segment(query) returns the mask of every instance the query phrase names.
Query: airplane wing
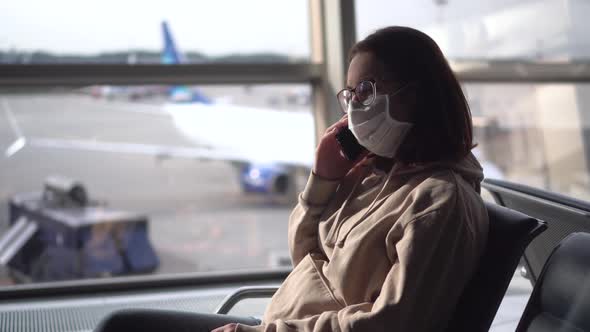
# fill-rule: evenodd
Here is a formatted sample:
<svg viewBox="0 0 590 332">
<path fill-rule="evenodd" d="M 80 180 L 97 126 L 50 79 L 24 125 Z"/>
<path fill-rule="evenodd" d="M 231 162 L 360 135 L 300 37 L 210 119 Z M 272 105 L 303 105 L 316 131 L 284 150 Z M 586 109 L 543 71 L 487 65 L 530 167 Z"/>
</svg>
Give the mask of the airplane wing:
<svg viewBox="0 0 590 332">
<path fill-rule="evenodd" d="M 235 110 L 228 106 L 220 107 L 205 107 L 194 104 L 189 104 L 162 112 L 149 110 L 150 114 L 172 116 L 175 126 L 195 145 L 183 146 L 176 146 L 128 142 L 106 141 L 91 139 L 75 139 L 27 136 L 23 133 L 5 100 L 0 100 L 15 136 L 15 141 L 4 150 L 4 156 L 8 159 L 26 147 L 64 150 L 143 155 L 162 159 L 177 158 L 204 160 L 216 160 L 232 162 L 267 164 L 282 164 L 288 166 L 311 168 L 313 161 L 313 138 L 309 139 L 313 132 L 312 119 L 301 115 L 277 114 L 273 112 L 264 112 L 239 109 Z M 246 124 L 250 122 L 259 123 L 282 123 L 278 126 L 262 126 L 253 130 Z M 225 107 L 232 109 L 228 112 Z M 226 130 L 219 130 L 220 126 Z M 224 126 L 218 125 L 225 122 Z"/>
<path fill-rule="evenodd" d="M 113 142 L 93 140 L 49 138 L 27 138 L 23 145 L 38 148 L 61 149 L 65 150 L 97 152 L 143 155 L 150 156 L 161 159 L 177 158 L 203 160 L 220 160 L 232 162 L 260 163 L 271 162 L 300 167 L 301 166 L 309 167 L 309 165 L 293 158 L 281 158 L 281 156 L 274 156 L 272 160 L 266 160 L 258 154 L 239 150 L 213 148 L 206 146 L 173 146 L 122 142 Z"/>
<path fill-rule="evenodd" d="M 25 144 L 33 147 L 83 151 L 102 152 L 145 155 L 164 158 L 191 158 L 198 159 L 203 158 L 210 153 L 209 149 L 205 147 L 182 147 L 122 142 L 112 142 L 92 140 L 70 139 L 48 138 L 28 138 Z"/>
</svg>

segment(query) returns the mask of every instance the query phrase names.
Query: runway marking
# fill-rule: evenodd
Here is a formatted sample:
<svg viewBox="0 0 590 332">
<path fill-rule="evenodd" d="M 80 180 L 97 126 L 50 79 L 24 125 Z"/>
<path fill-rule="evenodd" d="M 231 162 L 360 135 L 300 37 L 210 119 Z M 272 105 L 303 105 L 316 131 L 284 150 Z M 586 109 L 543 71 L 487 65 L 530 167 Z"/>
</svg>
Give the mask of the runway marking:
<svg viewBox="0 0 590 332">
<path fill-rule="evenodd" d="M 3 98 L 1 100 L 3 109 L 11 127 L 11 128 L 15 134 L 17 139 L 24 137 L 23 133 L 18 125 L 18 124 L 14 115 L 7 101 Z"/>
<path fill-rule="evenodd" d="M 4 154 L 7 159 L 11 157 L 23 148 L 24 148 L 26 144 L 26 140 L 22 131 L 19 126 L 13 113 L 7 101 L 3 97 L 1 100 L 2 107 L 7 118 L 10 126 L 16 137 L 15 141 L 7 147 Z"/>
<path fill-rule="evenodd" d="M 10 146 L 9 145 L 5 151 L 5 157 L 8 158 L 12 157 L 12 156 L 26 146 L 26 141 L 24 137 L 22 137 L 15 140 Z"/>
</svg>

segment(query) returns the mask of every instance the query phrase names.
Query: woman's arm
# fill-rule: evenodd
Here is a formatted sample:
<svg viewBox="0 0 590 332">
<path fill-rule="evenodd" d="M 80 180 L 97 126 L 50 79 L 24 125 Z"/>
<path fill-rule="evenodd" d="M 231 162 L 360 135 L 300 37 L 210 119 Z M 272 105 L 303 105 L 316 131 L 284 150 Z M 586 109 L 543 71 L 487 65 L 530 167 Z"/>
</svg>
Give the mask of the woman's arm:
<svg viewBox="0 0 590 332">
<path fill-rule="evenodd" d="M 299 196 L 298 203 L 290 215 L 288 230 L 288 242 L 293 265 L 295 266 L 310 252 L 318 247 L 318 226 L 319 220 L 328 203 L 336 191 L 340 182 L 339 180 L 331 180 L 325 179 L 317 175 L 312 172 L 304 190 Z"/>
<path fill-rule="evenodd" d="M 341 181 L 357 163 L 366 156 L 366 152 L 360 155 L 356 161 L 350 161 L 345 158 L 335 137 L 337 133 L 348 125 L 348 118 L 345 116 L 328 128 L 320 141 L 316 150 L 315 163 L 304 191 L 300 194 L 297 205 L 294 209 L 290 217 L 288 231 L 288 240 L 293 266 L 296 266 L 305 255 L 318 247 L 318 228 L 319 218 L 337 189 Z"/>
</svg>

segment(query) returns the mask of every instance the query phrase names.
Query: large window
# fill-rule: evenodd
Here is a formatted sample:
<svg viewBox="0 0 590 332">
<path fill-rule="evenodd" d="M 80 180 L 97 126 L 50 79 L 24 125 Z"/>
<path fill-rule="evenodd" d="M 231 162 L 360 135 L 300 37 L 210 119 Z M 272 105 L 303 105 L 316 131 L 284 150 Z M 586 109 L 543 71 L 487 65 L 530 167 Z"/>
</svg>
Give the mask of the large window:
<svg viewBox="0 0 590 332">
<path fill-rule="evenodd" d="M 0 283 L 32 282 L 124 275 L 133 270 L 137 264 L 149 267 L 135 272 L 160 274 L 276 268 L 290 264 L 286 239 L 288 217 L 295 196 L 310 167 L 314 149 L 313 119 L 310 110 L 310 86 L 302 84 L 264 85 L 162 86 L 95 86 L 76 88 L 6 91 L 0 93 L 0 184 L 0 236 L 22 221 L 39 231 L 3 263 L 7 265 L 0 270 Z M 84 202 L 54 199 L 50 186 L 56 179 L 72 180 L 84 187 L 88 199 Z M 125 238 L 133 232 L 120 226 L 132 224 L 138 217 L 147 224 L 147 232 L 136 234 L 136 243 L 131 246 Z M 18 246 L 18 236 L 5 247 L 0 243 L 1 256 L 10 254 L 9 246 Z M 64 244 L 62 252 L 51 252 L 45 246 L 56 241 Z M 127 250 L 137 245 L 143 251 L 136 256 Z M 152 248 L 154 257 L 144 257 Z M 81 225 L 89 219 L 95 220 L 88 225 Z"/>
<path fill-rule="evenodd" d="M 310 4 L 306 0 L 283 3 L 268 0 L 196 2 L 174 1 L 161 2 L 111 1 L 89 4 L 65 0 L 46 2 L 33 0 L 0 4 L 0 108 L 0 284 L 29 283 L 133 275 L 268 269 L 290 266 L 286 238 L 288 216 L 312 166 L 316 129 L 312 112 L 312 83 L 320 77 L 321 64 L 310 64 Z"/>
<path fill-rule="evenodd" d="M 356 3 L 357 33 L 359 40 L 380 27 L 392 25 L 405 25 L 424 31 L 436 41 L 456 70 L 476 60 L 484 65 L 480 73 L 488 77 L 499 73 L 493 63 L 501 60 L 504 65 L 517 61 L 523 66 L 515 66 L 504 73 L 505 83 L 501 80 L 484 84 L 467 81 L 463 84 L 473 114 L 478 146 L 476 152 L 487 167 L 487 176 L 501 178 L 561 193 L 582 199 L 590 200 L 589 181 L 590 139 L 588 135 L 590 112 L 588 84 L 570 84 L 566 81 L 547 84 L 535 83 L 533 78 L 527 83 L 506 83 L 535 73 L 527 71 L 526 63 L 567 63 L 584 60 L 590 56 L 590 46 L 582 36 L 589 26 L 583 15 L 590 13 L 590 5 L 585 1 L 576 0 L 560 1 L 554 0 L 502 1 L 429 1 L 413 2 L 369 0 Z M 476 81 L 482 77 L 470 77 Z M 536 71 L 543 71 L 541 65 Z"/>
<path fill-rule="evenodd" d="M 427 33 L 435 39 L 445 54 L 452 59 L 516 59 L 559 61 L 566 61 L 570 59 L 584 59 L 590 57 L 590 44 L 585 36 L 588 29 L 587 16 L 590 11 L 590 3 L 583 0 L 502 0 L 468 1 L 470 0 L 412 1 L 369 0 L 356 2 L 357 36 L 361 38 L 381 27 L 392 25 L 402 25 L 417 28 Z"/>
<path fill-rule="evenodd" d="M 589 128 L 590 107 L 589 100 L 590 92 L 588 84 L 465 84 L 465 89 L 473 115 L 479 156 L 488 168 L 488 176 L 525 184 L 585 200 L 590 200 L 590 175 L 589 171 L 590 145 Z"/>
<path fill-rule="evenodd" d="M 110 0 L 91 3 L 67 0 L 48 1 L 28 0 L 24 1 L 3 1 L 0 5 L 0 63 L 170 63 L 178 61 L 185 62 L 299 62 L 308 60 L 310 51 L 309 43 L 308 4 L 304 0 L 281 2 L 271 0 L 188 2 L 180 0 L 164 1 L 118 1 Z"/>
</svg>

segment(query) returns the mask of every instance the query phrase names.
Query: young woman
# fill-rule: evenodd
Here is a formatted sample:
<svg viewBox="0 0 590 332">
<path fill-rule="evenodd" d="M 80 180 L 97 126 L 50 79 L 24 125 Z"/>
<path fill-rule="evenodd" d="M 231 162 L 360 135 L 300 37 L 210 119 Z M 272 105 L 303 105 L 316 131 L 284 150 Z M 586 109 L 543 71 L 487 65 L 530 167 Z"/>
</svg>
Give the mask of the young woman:
<svg viewBox="0 0 590 332">
<path fill-rule="evenodd" d="M 430 37 L 416 30 L 404 27 L 389 27 L 376 31 L 351 49 L 346 88 L 337 95 L 345 116 L 326 131 L 317 148 L 315 165 L 289 221 L 288 240 L 294 269 L 271 300 L 260 326 L 254 321 L 238 321 L 233 317 L 213 317 L 187 313 L 181 325 L 174 325 L 171 316 L 162 327 L 177 331 L 181 327 L 198 332 L 196 322 L 219 326 L 214 332 L 252 331 L 281 332 L 298 331 L 443 331 L 461 293 L 476 267 L 486 242 L 488 229 L 487 212 L 479 193 L 483 170 L 470 151 L 473 147 L 471 115 L 460 86 L 438 46 Z M 354 162 L 345 158 L 334 136 L 347 126 L 366 151 Z M 164 320 L 143 314 L 145 324 L 154 327 Z M 126 322 L 124 315 L 115 315 L 111 326 Z"/>
<path fill-rule="evenodd" d="M 345 116 L 326 131 L 317 148 L 315 167 L 290 219 L 289 242 L 294 269 L 273 298 L 265 313 L 263 325 L 254 327 L 238 325 L 236 331 L 439 331 L 443 330 L 464 287 L 470 278 L 486 243 L 488 228 L 487 212 L 479 194 L 482 169 L 470 151 L 473 147 L 471 114 L 461 88 L 437 44 L 425 34 L 407 27 L 390 27 L 379 30 L 355 45 L 351 51 L 346 88 L 337 94 Z M 342 156 L 334 135 L 346 125 L 369 154 L 359 161 L 351 162 Z"/>
</svg>

